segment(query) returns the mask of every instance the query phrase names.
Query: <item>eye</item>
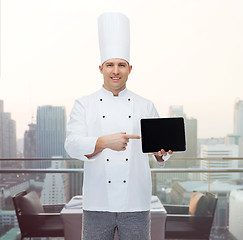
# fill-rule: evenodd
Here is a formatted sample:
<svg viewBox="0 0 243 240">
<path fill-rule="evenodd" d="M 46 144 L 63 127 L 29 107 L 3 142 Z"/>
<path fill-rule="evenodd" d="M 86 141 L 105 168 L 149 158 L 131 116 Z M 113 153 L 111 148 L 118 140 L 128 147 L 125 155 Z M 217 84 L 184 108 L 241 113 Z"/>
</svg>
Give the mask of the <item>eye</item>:
<svg viewBox="0 0 243 240">
<path fill-rule="evenodd" d="M 127 66 L 125 64 L 120 64 L 119 66 L 123 67 Z"/>
</svg>

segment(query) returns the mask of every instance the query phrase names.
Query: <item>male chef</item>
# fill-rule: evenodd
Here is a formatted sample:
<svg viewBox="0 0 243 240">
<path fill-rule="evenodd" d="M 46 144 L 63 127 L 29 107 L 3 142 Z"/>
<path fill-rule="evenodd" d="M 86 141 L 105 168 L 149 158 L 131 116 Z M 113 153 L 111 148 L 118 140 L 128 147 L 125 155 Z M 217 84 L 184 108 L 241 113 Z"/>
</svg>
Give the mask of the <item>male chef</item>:
<svg viewBox="0 0 243 240">
<path fill-rule="evenodd" d="M 120 240 L 150 240 L 150 208 L 152 184 L 148 156 L 142 152 L 140 134 L 140 119 L 158 117 L 158 114 L 152 102 L 139 96 L 126 88 L 126 83 L 132 68 L 130 64 L 130 37 L 129 20 L 123 13 L 103 13 L 98 19 L 99 42 L 101 61 L 99 69 L 103 77 L 104 83 L 100 90 L 76 100 L 70 115 L 70 120 L 67 126 L 67 136 L 65 144 L 65 149 L 70 156 L 84 161 L 83 206 L 83 227 L 82 240 L 113 240 L 116 229 Z M 172 150 L 167 153 L 162 149 L 153 156 L 160 166 L 164 166 L 164 162 L 171 156 Z"/>
</svg>

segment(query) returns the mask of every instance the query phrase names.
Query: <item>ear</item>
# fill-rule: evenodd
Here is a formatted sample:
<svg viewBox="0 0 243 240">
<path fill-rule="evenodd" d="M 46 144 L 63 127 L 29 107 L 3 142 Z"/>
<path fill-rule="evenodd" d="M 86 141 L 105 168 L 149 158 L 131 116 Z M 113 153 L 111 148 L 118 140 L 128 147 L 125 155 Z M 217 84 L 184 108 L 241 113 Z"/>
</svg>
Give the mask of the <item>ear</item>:
<svg viewBox="0 0 243 240">
<path fill-rule="evenodd" d="M 101 65 L 99 65 L 99 69 L 101 74 L 103 74 L 103 66 Z"/>
<path fill-rule="evenodd" d="M 132 69 L 132 65 L 129 65 L 129 74 L 130 74 Z"/>
</svg>

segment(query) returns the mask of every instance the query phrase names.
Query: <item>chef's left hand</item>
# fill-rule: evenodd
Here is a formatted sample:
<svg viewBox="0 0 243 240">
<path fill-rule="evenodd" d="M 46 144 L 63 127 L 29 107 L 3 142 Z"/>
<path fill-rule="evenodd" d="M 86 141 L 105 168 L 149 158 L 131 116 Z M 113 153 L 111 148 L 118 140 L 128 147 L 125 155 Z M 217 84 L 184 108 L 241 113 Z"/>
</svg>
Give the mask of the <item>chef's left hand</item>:
<svg viewBox="0 0 243 240">
<path fill-rule="evenodd" d="M 167 154 L 172 155 L 173 153 L 172 149 L 171 151 L 170 149 L 167 153 L 164 149 L 161 149 L 161 150 L 155 153 L 152 154 L 155 155 L 156 159 L 159 161 L 164 161 L 163 156 L 167 156 Z"/>
</svg>

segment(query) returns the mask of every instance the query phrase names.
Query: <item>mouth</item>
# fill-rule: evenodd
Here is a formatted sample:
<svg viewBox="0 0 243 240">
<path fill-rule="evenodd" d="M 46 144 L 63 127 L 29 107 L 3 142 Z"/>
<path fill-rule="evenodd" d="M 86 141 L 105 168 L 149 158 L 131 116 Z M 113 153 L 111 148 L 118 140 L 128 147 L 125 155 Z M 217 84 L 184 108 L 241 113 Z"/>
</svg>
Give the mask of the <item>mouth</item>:
<svg viewBox="0 0 243 240">
<path fill-rule="evenodd" d="M 118 81 L 122 78 L 118 77 L 112 77 L 110 78 L 114 81 Z"/>
</svg>

